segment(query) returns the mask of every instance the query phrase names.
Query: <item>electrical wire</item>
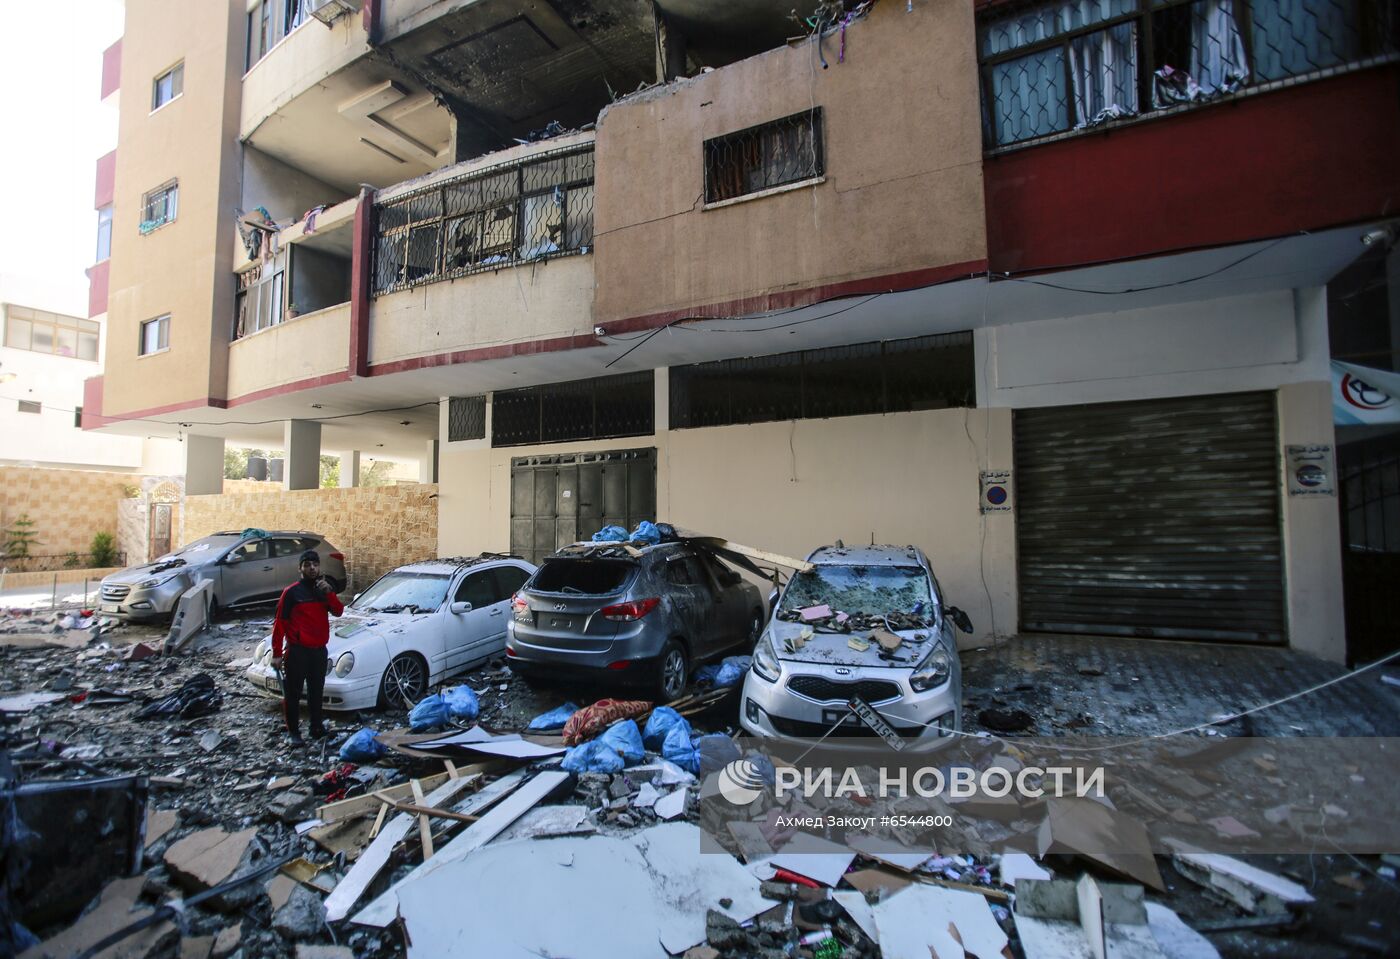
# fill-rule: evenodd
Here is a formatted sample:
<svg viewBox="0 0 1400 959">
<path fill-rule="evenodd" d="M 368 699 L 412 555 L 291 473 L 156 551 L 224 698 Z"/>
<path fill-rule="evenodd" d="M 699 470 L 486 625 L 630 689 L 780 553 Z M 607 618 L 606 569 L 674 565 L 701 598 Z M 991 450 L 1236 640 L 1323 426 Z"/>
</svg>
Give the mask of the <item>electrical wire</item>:
<svg viewBox="0 0 1400 959">
<path fill-rule="evenodd" d="M 1218 268 L 1196 276 L 1165 283 L 1119 290 L 1099 290 L 1066 286 L 1033 279 L 1015 277 L 1008 274 L 989 274 L 989 279 L 1029 284 L 1069 292 L 1097 295 L 1122 295 L 1152 291 L 1185 285 L 1216 276 L 1272 249 L 1292 236 L 1278 238 L 1266 246 L 1254 251 Z"/>
</svg>

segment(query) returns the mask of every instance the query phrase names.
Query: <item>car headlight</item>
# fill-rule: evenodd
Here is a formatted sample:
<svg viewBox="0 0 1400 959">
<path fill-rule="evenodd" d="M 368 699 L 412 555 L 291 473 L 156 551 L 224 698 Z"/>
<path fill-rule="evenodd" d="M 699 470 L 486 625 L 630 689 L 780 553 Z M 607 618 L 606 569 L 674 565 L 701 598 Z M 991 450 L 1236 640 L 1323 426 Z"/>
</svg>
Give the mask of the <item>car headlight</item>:
<svg viewBox="0 0 1400 959">
<path fill-rule="evenodd" d="M 949 651 L 940 643 L 934 649 L 916 668 L 910 677 L 910 685 L 916 691 L 922 692 L 946 683 L 951 673 L 952 661 Z"/>
<path fill-rule="evenodd" d="M 271 645 L 269 641 L 263 639 L 256 648 L 253 659 L 255 664 L 260 665 L 267 665 L 271 657 Z"/>
<path fill-rule="evenodd" d="M 753 672 L 766 681 L 775 682 L 780 678 L 781 667 L 772 644 L 771 633 L 765 633 L 754 649 L 751 666 Z"/>
<path fill-rule="evenodd" d="M 153 589 L 162 586 L 176 578 L 176 575 L 167 576 L 162 578 L 151 578 L 143 581 L 136 586 L 137 589 Z"/>
<path fill-rule="evenodd" d="M 354 668 L 355 658 L 353 652 L 345 652 L 335 661 L 334 672 L 337 678 L 343 678 L 349 674 Z"/>
</svg>

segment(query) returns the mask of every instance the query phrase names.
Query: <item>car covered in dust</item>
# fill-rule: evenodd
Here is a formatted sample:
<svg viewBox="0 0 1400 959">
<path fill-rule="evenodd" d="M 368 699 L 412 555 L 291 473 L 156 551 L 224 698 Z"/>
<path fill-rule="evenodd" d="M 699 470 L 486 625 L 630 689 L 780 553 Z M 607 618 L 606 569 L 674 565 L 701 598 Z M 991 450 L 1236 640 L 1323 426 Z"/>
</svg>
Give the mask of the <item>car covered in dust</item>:
<svg viewBox="0 0 1400 959">
<path fill-rule="evenodd" d="M 518 557 L 483 553 L 475 557 L 432 560 L 406 565 L 387 573 L 351 601 L 340 618 L 332 620 L 323 701 L 324 709 L 348 711 L 385 706 L 405 708 L 424 698 L 431 686 L 500 654 L 504 649 L 512 596 L 535 571 L 535 566 Z M 260 641 L 244 677 L 259 691 L 281 696 L 282 678 L 272 665 L 271 636 Z"/>
<path fill-rule="evenodd" d="M 348 584 L 343 554 L 321 535 L 308 531 L 272 531 L 252 529 L 213 533 L 151 562 L 124 569 L 103 578 L 100 588 L 99 613 L 134 622 L 154 620 L 173 615 L 181 595 L 204 579 L 211 580 L 209 615 L 222 609 L 276 601 L 284 588 L 299 578 L 299 557 L 306 549 L 315 550 L 320 554 L 322 574 L 338 593 Z"/>
<path fill-rule="evenodd" d="M 910 750 L 932 749 L 949 742 L 961 727 L 961 676 L 953 625 L 970 633 L 972 627 L 964 612 L 947 604 L 926 555 L 915 547 L 876 546 L 849 548 L 839 545 L 819 548 L 808 556 L 809 569 L 796 572 L 778 597 L 773 618 L 756 647 L 742 695 L 740 724 L 752 736 L 797 741 L 818 739 L 830 732 L 846 746 L 883 746 L 885 739 L 896 735 Z"/>
</svg>

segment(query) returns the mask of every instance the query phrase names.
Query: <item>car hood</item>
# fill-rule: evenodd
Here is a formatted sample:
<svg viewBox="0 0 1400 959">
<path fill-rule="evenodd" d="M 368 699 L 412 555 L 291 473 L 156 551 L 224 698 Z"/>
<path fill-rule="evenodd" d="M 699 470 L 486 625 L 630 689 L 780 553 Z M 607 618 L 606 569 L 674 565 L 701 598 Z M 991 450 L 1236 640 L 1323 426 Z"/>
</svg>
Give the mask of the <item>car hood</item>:
<svg viewBox="0 0 1400 959">
<path fill-rule="evenodd" d="M 340 617 L 332 621 L 328 648 L 336 652 L 352 648 L 358 643 L 372 639 L 387 640 L 430 616 L 430 613 L 411 614 L 407 613 L 362 613 L 347 609 Z"/>
<path fill-rule="evenodd" d="M 913 668 L 931 652 L 937 642 L 937 633 L 932 628 L 893 631 L 903 639 L 901 646 L 894 651 L 892 660 L 880 658 L 881 649 L 872 639 L 869 650 L 861 651 L 852 648 L 848 643 L 852 636 L 870 640 L 870 631 L 853 631 L 849 633 L 831 633 L 815 631 L 800 648 L 793 653 L 785 649 L 786 640 L 798 638 L 805 628 L 803 624 L 774 620 L 769 627 L 776 656 L 784 662 L 820 665 L 877 668 Z"/>
<path fill-rule="evenodd" d="M 184 559 L 163 559 L 150 563 L 128 568 L 109 575 L 103 579 L 104 583 L 133 585 L 157 575 L 179 572 L 189 572 L 193 569 Z"/>
</svg>

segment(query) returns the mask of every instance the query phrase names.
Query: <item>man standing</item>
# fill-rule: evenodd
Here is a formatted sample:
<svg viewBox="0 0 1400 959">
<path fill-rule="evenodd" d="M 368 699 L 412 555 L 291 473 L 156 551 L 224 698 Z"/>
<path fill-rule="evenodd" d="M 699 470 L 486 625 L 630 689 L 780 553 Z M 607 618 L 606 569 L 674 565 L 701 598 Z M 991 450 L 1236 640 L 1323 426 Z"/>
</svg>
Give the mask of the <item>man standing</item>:
<svg viewBox="0 0 1400 959">
<path fill-rule="evenodd" d="M 325 734 L 322 719 L 322 701 L 328 654 L 329 615 L 340 616 L 343 607 L 329 582 L 320 575 L 320 558 L 315 550 L 307 550 L 300 557 L 300 579 L 285 589 L 278 602 L 272 633 L 272 666 L 283 671 L 283 707 L 285 724 L 293 745 L 300 745 L 299 708 L 304 685 L 307 693 L 311 738 L 322 738 Z"/>
</svg>

